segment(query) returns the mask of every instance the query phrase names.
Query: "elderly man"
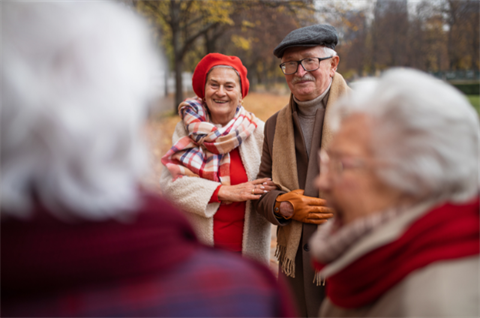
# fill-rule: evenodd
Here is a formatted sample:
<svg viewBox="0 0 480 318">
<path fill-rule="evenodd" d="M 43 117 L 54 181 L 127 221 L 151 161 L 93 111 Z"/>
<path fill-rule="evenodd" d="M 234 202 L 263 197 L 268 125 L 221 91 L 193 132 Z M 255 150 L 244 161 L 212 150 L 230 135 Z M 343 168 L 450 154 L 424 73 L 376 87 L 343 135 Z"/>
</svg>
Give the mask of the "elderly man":
<svg viewBox="0 0 480 318">
<path fill-rule="evenodd" d="M 323 24 L 301 28 L 293 31 L 275 48 L 274 53 L 281 61 L 280 67 L 285 75 L 286 80 L 291 92 L 291 97 L 288 105 L 268 119 L 265 126 L 265 136 L 259 178 L 269 177 L 278 185 L 279 190 L 267 192 L 256 203 L 257 212 L 263 215 L 273 224 L 278 226 L 278 242 L 276 254 L 280 262 L 281 273 L 286 275 L 296 299 L 298 307 L 302 316 L 316 316 L 324 294 L 323 282 L 314 281 L 314 271 L 309 253 L 308 241 L 319 225 L 332 216 L 332 210 L 326 207 L 314 185 L 314 179 L 318 172 L 318 151 L 329 143 L 331 134 L 328 122 L 324 122 L 324 117 L 338 98 L 350 90 L 341 75 L 335 72 L 339 63 L 339 58 L 334 50 L 338 40 L 336 31 L 332 26 Z"/>
<path fill-rule="evenodd" d="M 330 146 L 320 154 L 320 174 L 317 184 L 326 198 L 328 205 L 335 208 L 335 217 L 321 228 L 312 239 L 311 250 L 318 263 L 319 275 L 327 280 L 327 297 L 321 307 L 321 317 L 479 317 L 479 253 L 480 249 L 479 186 L 479 122 L 477 114 L 462 94 L 449 85 L 418 71 L 399 69 L 387 72 L 379 79 L 363 80 L 355 86 L 355 92 L 336 106 L 329 119 L 335 132 Z"/>
</svg>

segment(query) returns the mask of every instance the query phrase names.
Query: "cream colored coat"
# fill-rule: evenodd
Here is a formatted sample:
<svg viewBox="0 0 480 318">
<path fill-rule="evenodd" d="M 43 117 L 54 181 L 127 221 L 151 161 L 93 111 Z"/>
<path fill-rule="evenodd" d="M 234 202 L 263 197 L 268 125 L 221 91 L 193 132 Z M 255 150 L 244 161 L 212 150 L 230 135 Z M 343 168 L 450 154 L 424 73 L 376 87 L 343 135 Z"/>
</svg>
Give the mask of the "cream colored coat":
<svg viewBox="0 0 480 318">
<path fill-rule="evenodd" d="M 480 300 L 479 287 L 479 256 L 436 262 L 413 272 L 386 293 L 374 303 L 360 308 L 346 309 L 335 306 L 328 298 L 324 300 L 320 309 L 320 317 L 479 317 Z M 396 239 L 406 230 L 411 222 L 429 211 L 433 205 L 431 202 L 420 205 L 378 228 L 352 246 L 338 259 L 323 269 L 319 274 L 323 277 L 328 277 L 336 273 L 370 251 Z M 315 235 L 311 241 L 314 246 Z"/>
<path fill-rule="evenodd" d="M 187 212 L 187 216 L 193 225 L 200 240 L 209 245 L 213 245 L 213 218 L 221 203 L 209 203 L 213 194 L 220 183 L 201 178 L 184 176 L 172 182 L 172 177 L 168 170 L 164 167 L 160 180 L 162 190 L 166 196 L 182 209 Z M 271 224 L 264 218 L 253 210 L 251 202 L 247 200 L 246 205 L 242 245 L 242 254 L 265 263 L 269 263 Z M 240 156 L 249 181 L 255 180 L 259 171 L 264 135 L 264 123 L 259 120 L 259 125 L 252 135 L 243 142 L 239 147 Z M 187 133 L 182 122 L 178 122 L 172 140 L 173 144 L 181 138 L 187 135 Z"/>
</svg>

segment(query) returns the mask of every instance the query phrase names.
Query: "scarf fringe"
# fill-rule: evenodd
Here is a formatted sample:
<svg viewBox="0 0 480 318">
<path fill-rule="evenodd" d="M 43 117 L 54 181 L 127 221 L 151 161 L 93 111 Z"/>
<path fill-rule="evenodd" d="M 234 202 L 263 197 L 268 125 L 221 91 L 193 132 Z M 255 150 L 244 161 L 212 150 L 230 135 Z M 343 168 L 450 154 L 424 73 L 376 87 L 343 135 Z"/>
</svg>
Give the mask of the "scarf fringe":
<svg viewBox="0 0 480 318">
<path fill-rule="evenodd" d="M 293 259 L 290 259 L 286 257 L 286 246 L 277 245 L 275 252 L 275 256 L 278 260 L 280 264 L 280 267 L 282 271 L 286 276 L 290 277 L 295 278 L 295 263 Z"/>
</svg>

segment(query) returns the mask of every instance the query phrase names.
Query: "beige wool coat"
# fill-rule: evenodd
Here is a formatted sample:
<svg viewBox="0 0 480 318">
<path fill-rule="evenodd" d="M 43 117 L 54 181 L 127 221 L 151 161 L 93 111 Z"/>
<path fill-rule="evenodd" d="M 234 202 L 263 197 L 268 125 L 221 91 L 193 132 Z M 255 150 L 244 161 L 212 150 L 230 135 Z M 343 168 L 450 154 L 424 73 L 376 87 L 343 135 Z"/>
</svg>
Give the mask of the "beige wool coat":
<svg viewBox="0 0 480 318">
<path fill-rule="evenodd" d="M 353 309 L 348 309 L 335 306 L 327 297 L 322 305 L 318 316 L 322 317 L 480 317 L 480 299 L 479 288 L 480 264 L 478 256 L 435 262 L 411 273 L 372 304 Z M 413 208 L 376 229 L 350 247 L 343 255 L 320 271 L 319 275 L 327 278 L 351 264 L 367 253 L 396 239 L 402 235 L 413 221 L 429 212 L 433 206 L 433 202 L 427 202 Z M 315 251 L 315 236 L 313 236 L 311 244 Z"/>
<path fill-rule="evenodd" d="M 174 181 L 168 169 L 164 167 L 161 175 L 160 182 L 163 193 L 179 207 L 185 211 L 193 226 L 200 240 L 205 243 L 213 246 L 214 235 L 213 230 L 213 218 L 221 203 L 208 203 L 219 184 L 221 183 L 201 178 L 184 176 Z M 269 263 L 270 251 L 270 246 L 271 224 L 263 217 L 252 210 L 252 202 L 247 200 L 246 205 L 242 245 L 242 255 L 247 256 L 265 263 Z M 240 155 L 249 181 L 256 180 L 259 170 L 263 141 L 264 137 L 263 133 L 264 127 L 264 123 L 259 120 L 259 124 L 254 133 L 239 146 Z M 182 121 L 176 125 L 172 140 L 174 145 L 181 137 L 188 136 Z"/>
</svg>

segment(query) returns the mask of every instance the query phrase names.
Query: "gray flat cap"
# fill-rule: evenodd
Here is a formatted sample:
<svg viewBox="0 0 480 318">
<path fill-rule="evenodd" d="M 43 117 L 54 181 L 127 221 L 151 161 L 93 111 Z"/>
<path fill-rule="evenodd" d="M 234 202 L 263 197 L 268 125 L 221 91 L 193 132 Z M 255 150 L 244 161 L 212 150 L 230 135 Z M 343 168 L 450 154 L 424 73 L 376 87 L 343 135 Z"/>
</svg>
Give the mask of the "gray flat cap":
<svg viewBox="0 0 480 318">
<path fill-rule="evenodd" d="M 305 47 L 324 46 L 329 48 L 334 49 L 338 42 L 338 38 L 336 30 L 333 26 L 326 24 L 318 24 L 297 29 L 290 32 L 274 50 L 273 52 L 276 57 L 281 58 L 287 48 L 294 47 Z"/>
</svg>

